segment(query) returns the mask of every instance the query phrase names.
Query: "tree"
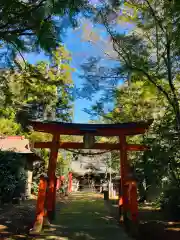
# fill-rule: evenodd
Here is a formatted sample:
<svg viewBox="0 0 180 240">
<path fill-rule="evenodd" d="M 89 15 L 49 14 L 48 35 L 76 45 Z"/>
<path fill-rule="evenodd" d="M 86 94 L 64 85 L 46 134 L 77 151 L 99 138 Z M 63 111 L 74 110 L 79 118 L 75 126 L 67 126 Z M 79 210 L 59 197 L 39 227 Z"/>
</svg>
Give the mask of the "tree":
<svg viewBox="0 0 180 240">
<path fill-rule="evenodd" d="M 11 63 L 11 57 L 16 56 L 16 53 L 38 51 L 41 49 L 45 50 L 45 52 L 50 53 L 54 50 L 61 39 L 64 29 L 68 26 L 64 26 L 65 21 L 63 21 L 63 17 L 66 17 L 66 25 L 70 23 L 74 25 L 77 23 L 76 18 L 77 14 L 81 11 L 85 10 L 88 6 L 86 0 L 69 1 L 53 0 L 39 0 L 31 1 L 9 0 L 6 1 L 2 0 L 0 2 L 1 11 L 0 16 L 0 34 L 1 46 L 3 50 L 1 53 L 1 59 L 3 64 L 5 60 Z"/>
<path fill-rule="evenodd" d="M 99 102 L 94 105 L 90 111 L 93 116 L 97 116 L 105 123 L 118 123 L 122 122 L 146 120 L 153 118 L 154 122 L 151 128 L 146 135 L 128 138 L 128 143 L 135 143 L 144 144 L 150 146 L 151 150 L 143 153 L 139 152 L 131 152 L 128 154 L 130 163 L 136 171 L 137 176 L 139 179 L 139 185 L 140 195 L 143 197 L 149 186 L 162 186 L 162 179 L 168 176 L 169 185 L 172 181 L 174 186 L 179 186 L 179 179 L 180 179 L 178 163 L 179 156 L 178 141 L 173 131 L 174 125 L 172 110 L 162 92 L 160 95 L 157 88 L 151 83 L 140 76 L 133 80 L 130 85 L 126 84 L 123 84 L 116 88 L 114 88 L 114 106 L 112 110 L 107 113 L 104 110 L 104 106 L 108 103 L 101 98 Z M 119 156 L 116 152 L 112 152 L 112 161 L 114 166 L 117 170 L 119 160 Z M 99 74 L 99 80 L 103 82 L 104 72 L 101 77 Z M 167 88 L 165 83 L 163 88 Z M 146 184 L 141 186 L 141 183 L 145 183 Z M 89 76 L 87 72 L 86 76 Z"/>
<path fill-rule="evenodd" d="M 127 34 L 120 34 L 114 30 L 113 26 L 106 15 L 107 13 L 107 8 L 104 14 L 102 10 L 99 14 L 100 18 L 111 38 L 114 50 L 117 52 L 119 61 L 121 65 L 119 69 L 119 74 L 126 74 L 129 79 L 129 81 L 138 75 L 142 77 L 142 80 L 148 81 L 152 84 L 162 93 L 163 93 L 169 104 L 173 110 L 176 122 L 176 128 L 179 132 L 180 126 L 180 116 L 178 86 L 174 84 L 176 79 L 178 82 L 179 74 L 178 66 L 179 64 L 179 43 L 178 39 L 179 33 L 179 12 L 180 6 L 178 1 L 169 1 L 165 0 L 161 1 L 145 0 L 141 1 L 135 0 L 128 0 L 123 2 L 121 14 L 117 17 L 118 21 L 127 21 L 133 24 L 134 28 Z"/>
<path fill-rule="evenodd" d="M 163 178 L 166 177 L 167 185 L 163 191 L 162 206 L 166 206 L 172 212 L 179 213 L 179 198 L 177 197 L 179 193 L 180 176 L 179 159 L 180 155 L 179 146 L 179 90 L 179 37 L 179 3 L 176 1 L 153 1 L 145 0 L 141 1 L 135 0 L 129 1 L 122 1 L 120 15 L 119 14 L 119 9 L 105 4 L 100 10 L 95 8 L 96 19 L 102 23 L 109 34 L 113 48 L 117 55 L 114 59 L 117 63 L 116 71 L 117 75 L 121 81 L 121 88 L 115 88 L 111 95 L 114 97 L 115 104 L 114 109 L 105 114 L 104 107 L 107 103 L 106 96 L 103 96 L 93 109 L 94 113 L 106 122 L 114 122 L 135 121 L 154 117 L 154 122 L 148 134 L 142 137 L 138 136 L 128 139 L 128 142 L 133 142 L 147 144 L 152 148 L 144 153 L 132 153 L 128 155 L 131 163 L 134 167 L 140 183 L 145 182 L 145 191 L 151 186 L 162 186 Z M 131 24 L 131 28 L 128 33 L 123 34 L 119 34 L 118 27 L 119 22 L 127 22 Z M 96 85 L 97 74 L 93 76 L 91 68 L 85 70 L 84 79 L 89 80 L 86 76 L 91 75 L 91 83 L 94 78 Z M 104 72 L 98 75 L 98 80 L 103 87 L 106 82 L 106 68 Z M 111 82 L 114 77 L 108 76 Z M 99 65 L 95 64 L 98 70 Z"/>
<path fill-rule="evenodd" d="M 167 130 L 173 128 L 173 119 L 172 111 L 165 100 L 163 95 L 158 94 L 157 89 L 153 86 L 141 82 L 131 83 L 131 86 L 121 86 L 116 92 L 114 111 L 104 115 L 104 121 L 111 123 L 111 122 L 115 123 L 131 121 L 146 120 L 153 117 L 154 121 L 152 126 L 145 136 L 136 136 L 127 138 L 129 143 L 137 143 L 146 145 L 150 147 L 150 151 L 140 152 L 129 152 L 128 156 L 130 164 L 135 170 L 139 185 L 140 196 L 145 200 L 149 188 L 155 187 L 162 191 L 163 180 L 166 176 L 169 185 L 179 186 L 180 180 L 179 169 L 178 165 L 180 152 L 178 146 L 178 139 L 171 135 L 169 135 Z M 118 158 L 119 156 L 114 153 L 112 162 Z"/>
<path fill-rule="evenodd" d="M 118 87 L 115 91 L 114 100 L 115 102 L 113 111 L 110 112 L 103 117 L 109 119 L 114 122 L 122 122 L 147 120 L 152 119 L 156 119 L 160 118 L 164 116 L 167 109 L 167 103 L 164 98 L 163 94 L 158 94 L 157 89 L 151 84 L 146 81 L 136 80 L 136 82 L 132 82 L 130 86 L 124 85 Z"/>
<path fill-rule="evenodd" d="M 26 178 L 24 168 L 25 157 L 23 155 L 17 154 L 13 152 L 1 152 L 0 150 L 0 168 L 1 166 L 0 179 L 1 183 L 0 184 L 0 194 L 2 202 L 11 202 L 13 197 L 19 197 L 20 193 L 24 191 L 24 186 Z"/>
<path fill-rule="evenodd" d="M 24 128 L 27 123 L 27 118 L 38 118 L 44 119 L 46 118 L 54 120 L 56 119 L 60 119 L 64 121 L 69 121 L 72 117 L 72 89 L 73 85 L 72 81 L 71 76 L 73 69 L 69 66 L 71 58 L 69 54 L 66 49 L 62 45 L 53 52 L 51 62 L 40 62 L 35 65 L 30 64 L 26 63 L 27 68 L 26 66 L 25 70 L 22 62 L 18 63 L 20 67 L 12 70 L 5 70 L 1 71 L 1 116 L 8 118 L 11 114 L 13 118 L 17 117 L 17 120 L 20 120 L 20 123 L 24 123 Z"/>
<path fill-rule="evenodd" d="M 27 127 L 29 118 L 68 121 L 72 121 L 72 100 L 73 102 L 72 93 L 73 83 L 71 78 L 71 74 L 73 70 L 70 66 L 71 56 L 62 44 L 52 54 L 51 62 L 40 62 L 35 65 L 26 63 L 26 68 L 24 68 L 24 62 L 18 62 L 18 67 L 12 70 L 8 69 L 2 70 L 0 75 L 1 81 L 1 94 L 0 115 L 1 119 L 0 124 L 0 134 L 5 136 L 10 135 L 18 135 L 22 134 L 29 138 L 31 142 L 40 141 L 51 141 L 52 137 L 51 135 L 43 133 L 31 132 Z M 37 150 L 37 153 L 46 161 L 35 169 L 34 174 L 34 179 L 39 182 L 39 176 L 44 172 L 48 162 L 49 156 L 49 151 L 45 149 Z"/>
</svg>

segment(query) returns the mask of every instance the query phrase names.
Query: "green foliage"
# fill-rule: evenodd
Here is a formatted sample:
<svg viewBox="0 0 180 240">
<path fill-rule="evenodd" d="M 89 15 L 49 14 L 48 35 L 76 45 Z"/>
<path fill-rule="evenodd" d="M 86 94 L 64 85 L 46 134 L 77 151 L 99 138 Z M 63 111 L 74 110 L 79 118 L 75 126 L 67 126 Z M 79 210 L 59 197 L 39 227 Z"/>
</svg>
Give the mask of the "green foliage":
<svg viewBox="0 0 180 240">
<path fill-rule="evenodd" d="M 100 23 L 105 27 L 110 38 L 109 46 L 116 54 L 111 51 L 109 57 L 118 62 L 113 68 L 109 67 L 104 67 L 98 59 L 93 58 L 83 65 L 85 84 L 83 90 L 87 90 L 89 99 L 98 91 L 105 93 L 89 113 L 93 116 L 95 116 L 107 123 L 114 123 L 145 120 L 153 117 L 154 121 L 148 133 L 143 136 L 137 136 L 132 138 L 128 138 L 128 142 L 146 144 L 150 146 L 150 150 L 143 153 L 129 152 L 129 160 L 131 164 L 136 170 L 136 174 L 139 180 L 139 189 L 143 189 L 140 194 L 144 194 L 150 186 L 157 186 L 163 190 L 163 180 L 166 176 L 169 182 L 173 182 L 175 188 L 179 188 L 180 178 L 180 172 L 179 161 L 180 157 L 179 144 L 180 115 L 179 100 L 179 58 L 179 28 L 180 30 L 179 18 L 180 6 L 178 1 L 170 1 L 128 0 L 126 1 L 120 1 L 119 5 L 104 4 L 100 10 L 97 8 L 95 12 L 95 21 Z M 131 25 L 128 31 L 123 34 L 118 32 L 119 25 L 126 23 Z M 109 100 L 114 106 L 107 110 L 107 104 Z M 120 87 L 117 87 L 118 83 L 115 79 L 122 80 Z M 179 204 L 174 204 L 175 209 Z M 115 154 L 114 159 L 118 158 Z"/>
<path fill-rule="evenodd" d="M 22 134 L 21 127 L 21 126 L 12 119 L 2 118 L 0 118 L 0 135 L 3 136 L 18 135 Z"/>
<path fill-rule="evenodd" d="M 122 2 L 117 8 L 106 6 L 98 13 L 99 17 L 98 19 L 105 27 L 111 39 L 111 43 L 113 48 L 116 53 L 116 59 L 120 64 L 118 68 L 119 76 L 124 79 L 125 78 L 129 85 L 137 78 L 143 81 L 147 81 L 153 85 L 166 99 L 169 105 L 173 110 L 174 116 L 176 120 L 176 127 L 179 132 L 180 126 L 180 115 L 178 86 L 174 84 L 178 77 L 179 73 L 178 67 L 179 63 L 179 40 L 177 40 L 179 35 L 179 3 L 176 1 L 168 1 L 164 0 L 154 1 L 145 0 L 141 1 L 137 0 L 128 0 Z M 133 27 L 128 32 L 123 34 L 118 32 L 117 29 L 118 25 L 124 23 L 131 23 Z M 116 13 L 112 22 L 110 16 L 112 11 Z M 117 13 L 121 7 L 122 10 L 119 15 Z"/>
<path fill-rule="evenodd" d="M 72 157 L 72 153 L 71 152 L 59 151 L 58 159 L 57 164 L 56 171 L 56 175 L 59 176 L 63 175 L 67 177 L 69 170 Z"/>
<path fill-rule="evenodd" d="M 9 70 L 11 69 L 2 70 L 0 75 L 1 83 L 1 89 L 0 117 L 4 119 L 1 124 L 6 125 L 6 118 L 8 123 L 2 132 L 8 135 L 15 134 L 19 134 L 23 131 L 27 131 L 28 118 L 57 120 L 66 121 L 71 121 L 72 115 L 72 91 L 73 85 L 71 75 L 73 70 L 70 66 L 71 57 L 67 50 L 63 46 L 59 46 L 52 54 L 51 62 L 40 62 L 35 65 L 27 64 L 25 69 L 22 62 L 18 62 L 18 69 Z M 12 131 L 8 130 L 8 126 L 12 127 Z M 22 128 L 21 131 L 20 124 Z"/>
<path fill-rule="evenodd" d="M 104 117 L 112 119 L 115 122 L 122 122 L 135 121 L 146 120 L 154 118 L 156 118 L 159 116 L 163 116 L 164 111 L 161 107 L 163 104 L 165 107 L 165 102 L 163 96 L 161 95 L 157 95 L 157 92 L 153 85 L 147 83 L 147 82 L 142 83 L 144 82 L 139 81 L 139 82 L 132 83 L 130 87 L 126 86 L 121 86 L 115 90 L 115 105 L 113 111 L 112 111 Z"/>
<path fill-rule="evenodd" d="M 174 220 L 179 220 L 180 218 L 180 188 L 179 188 L 172 186 L 169 189 L 165 190 L 161 197 L 160 204 L 161 208 L 163 209 L 167 216 L 172 218 Z"/>
<path fill-rule="evenodd" d="M 34 166 L 33 167 L 33 177 L 32 188 L 32 192 L 36 194 L 38 193 L 38 188 L 40 176 L 43 174 L 47 174 L 47 169 L 45 165 L 47 163 L 47 159 L 45 157 L 47 152 L 46 151 L 43 155 L 43 152 L 41 152 L 42 158 L 44 161 L 38 163 Z"/>
<path fill-rule="evenodd" d="M 148 133 L 143 136 L 128 137 L 128 143 L 143 144 L 150 146 L 150 151 L 140 152 L 129 152 L 128 155 L 131 166 L 135 169 L 139 184 L 139 191 L 140 197 L 144 197 L 148 191 L 149 187 L 155 186 L 159 187 L 160 191 L 163 191 L 163 179 L 168 176 L 168 181 L 173 181 L 175 186 L 179 186 L 180 178 L 180 172 L 179 163 L 180 155 L 178 137 L 174 128 L 175 124 L 172 109 L 169 105 L 163 94 L 159 94 L 156 87 L 152 84 L 140 77 L 134 81 L 131 82 L 130 86 L 124 84 L 114 90 L 114 109 L 107 114 L 104 110 L 104 106 L 106 106 L 107 102 L 101 100 L 93 109 L 95 115 L 100 117 L 105 123 L 116 123 L 133 121 L 146 120 L 153 118 L 154 120 L 153 124 Z M 112 152 L 112 167 L 117 170 L 119 166 L 119 154 Z"/>
<path fill-rule="evenodd" d="M 73 69 L 69 66 L 71 58 L 68 52 L 62 45 L 53 52 L 51 62 L 40 62 L 35 65 L 27 64 L 27 67 L 24 69 L 22 62 L 19 62 L 19 69 L 2 71 L 0 76 L 1 80 L 1 105 L 3 110 L 6 105 L 17 117 L 19 121 L 21 119 L 21 123 L 26 121 L 26 118 L 49 118 L 53 119 L 59 118 L 64 121 L 70 120 L 71 116 L 71 101 L 72 103 L 71 91 L 73 86 L 71 76 Z M 5 114 L 2 109 L 0 114 Z"/>
<path fill-rule="evenodd" d="M 37 181 L 36 181 L 33 179 L 32 185 L 31 192 L 36 195 L 38 194 L 38 191 L 39 187 Z M 39 178 L 38 179 L 39 181 Z"/>
<path fill-rule="evenodd" d="M 23 187 L 25 182 L 25 174 L 23 169 L 25 162 L 25 161 L 24 157 L 19 154 L 18 154 L 11 152 L 0 152 L 0 169 L 1 167 L 0 176 L 0 195 L 2 199 L 3 202 L 7 202 L 12 200 L 12 198 L 16 196 L 16 197 L 21 195 L 19 194 L 24 191 Z"/>
<path fill-rule="evenodd" d="M 5 136 L 12 135 L 25 135 L 32 142 L 39 141 L 51 141 L 52 137 L 50 134 L 34 132 L 30 132 L 28 128 L 28 119 L 32 119 L 70 121 L 72 120 L 72 92 L 73 84 L 71 74 L 73 70 L 70 66 L 71 56 L 64 46 L 59 46 L 52 54 L 50 61 L 46 62 L 40 62 L 35 65 L 29 64 L 27 63 L 25 67 L 23 62 L 17 62 L 18 68 L 11 70 L 10 69 L 2 70 L 0 75 L 1 81 L 1 86 L 0 90 L 1 92 L 0 115 L 1 119 L 0 124 L 0 134 Z M 34 186 L 34 190 L 35 192 L 41 174 L 46 172 L 49 158 L 49 151 L 46 149 L 39 149 L 35 151 L 45 160 L 35 167 L 33 176 Z M 65 172 L 67 167 L 68 163 L 65 166 Z"/>
<path fill-rule="evenodd" d="M 0 3 L 1 8 L 0 19 L 0 33 L 1 47 L 6 50 L 1 52 L 1 58 L 2 62 L 11 63 L 11 58 L 17 56 L 15 55 L 21 51 L 26 52 L 38 51 L 42 49 L 51 54 L 51 51 L 56 48 L 60 41 L 65 27 L 69 24 L 74 26 L 76 23 L 76 17 L 79 12 L 87 7 L 87 2 L 83 0 L 72 1 L 50 0 L 21 1 L 19 0 L 6 0 L 8 1 L 1 0 Z M 66 19 L 66 26 L 62 25 L 63 17 L 67 18 Z M 59 21 L 57 20 L 59 17 Z"/>
</svg>

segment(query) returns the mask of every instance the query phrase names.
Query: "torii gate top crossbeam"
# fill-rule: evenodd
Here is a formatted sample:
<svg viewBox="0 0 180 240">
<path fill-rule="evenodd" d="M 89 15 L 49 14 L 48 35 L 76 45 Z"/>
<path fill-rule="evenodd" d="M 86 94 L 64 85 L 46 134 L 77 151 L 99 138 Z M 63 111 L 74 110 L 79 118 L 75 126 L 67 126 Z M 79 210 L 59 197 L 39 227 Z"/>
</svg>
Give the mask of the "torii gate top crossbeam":
<svg viewBox="0 0 180 240">
<path fill-rule="evenodd" d="M 132 135 L 143 134 L 149 127 L 152 124 L 153 120 L 148 120 L 150 121 L 131 122 L 127 123 L 109 124 L 88 124 L 72 123 L 68 123 L 48 121 L 30 121 L 30 125 L 33 127 L 34 131 L 44 132 L 54 134 L 54 133 L 58 133 L 62 135 L 83 135 L 87 133 L 92 134 L 96 136 L 120 136 L 121 134 L 126 135 Z"/>
</svg>

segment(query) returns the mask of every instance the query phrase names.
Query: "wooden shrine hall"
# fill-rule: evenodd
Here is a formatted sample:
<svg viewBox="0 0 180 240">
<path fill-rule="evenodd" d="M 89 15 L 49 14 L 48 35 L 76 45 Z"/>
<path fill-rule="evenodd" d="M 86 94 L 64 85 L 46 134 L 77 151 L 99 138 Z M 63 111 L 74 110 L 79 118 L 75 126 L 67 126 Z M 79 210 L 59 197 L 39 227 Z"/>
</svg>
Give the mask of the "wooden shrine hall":
<svg viewBox="0 0 180 240">
<path fill-rule="evenodd" d="M 58 154 L 58 150 L 61 148 L 66 149 L 89 149 L 112 150 L 120 150 L 120 156 L 121 194 L 119 204 L 123 217 L 124 221 L 128 221 L 137 222 L 138 218 L 137 186 L 135 179 L 133 179 L 130 166 L 128 162 L 128 151 L 145 151 L 148 147 L 136 144 L 127 144 L 126 137 L 145 133 L 153 122 L 153 119 L 148 121 L 134 122 L 114 124 L 90 124 L 68 123 L 54 122 L 42 121 L 44 122 L 36 121 L 30 121 L 30 125 L 32 126 L 34 131 L 42 132 L 52 134 L 52 142 L 35 142 L 33 145 L 34 148 L 50 148 L 50 155 L 47 175 L 48 179 L 41 177 L 39 186 L 39 190 L 37 202 L 36 217 L 35 223 L 32 232 L 40 231 L 43 225 L 49 223 L 53 218 L 55 210 L 56 190 L 56 178 L 55 173 Z M 119 143 L 114 144 L 110 143 L 99 143 L 95 142 L 95 136 L 117 136 L 119 139 Z M 61 135 L 83 135 L 83 142 L 61 142 Z M 69 172 L 69 183 L 68 190 L 71 191 L 72 183 L 72 174 Z"/>
</svg>

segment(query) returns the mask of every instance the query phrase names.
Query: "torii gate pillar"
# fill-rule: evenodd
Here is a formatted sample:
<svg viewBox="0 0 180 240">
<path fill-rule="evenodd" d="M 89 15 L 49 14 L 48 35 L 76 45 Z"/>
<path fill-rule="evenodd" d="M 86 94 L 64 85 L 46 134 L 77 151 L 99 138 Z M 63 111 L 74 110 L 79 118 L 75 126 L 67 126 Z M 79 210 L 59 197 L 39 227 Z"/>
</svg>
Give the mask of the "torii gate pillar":
<svg viewBox="0 0 180 240">
<path fill-rule="evenodd" d="M 119 217 L 121 218 L 123 214 L 123 220 L 125 221 L 127 217 L 128 205 L 128 200 L 126 183 L 126 178 L 128 174 L 127 163 L 127 155 L 126 140 L 126 136 L 123 135 L 119 137 L 120 143 L 120 171 L 121 179 L 120 183 L 121 191 L 121 195 L 122 199 L 118 202 L 120 203 L 119 205 L 120 211 L 119 211 L 122 215 Z"/>
<path fill-rule="evenodd" d="M 58 155 L 59 144 L 60 134 L 56 133 L 53 136 L 52 142 L 52 146 L 50 150 L 50 154 L 48 168 L 48 179 L 49 181 L 47 195 L 47 205 L 46 203 L 47 208 L 47 212 L 48 218 L 52 220 L 55 216 L 55 209 L 56 191 L 56 176 L 55 174 L 57 161 Z"/>
<path fill-rule="evenodd" d="M 121 195 L 119 201 L 119 203 L 120 221 L 122 220 L 126 223 L 130 217 L 132 222 L 136 224 L 138 220 L 138 211 L 137 190 L 137 185 L 132 172 L 131 171 L 130 166 L 128 162 L 128 145 L 126 141 L 126 137 L 125 135 L 121 135 L 120 137 L 119 135 L 120 145 L 120 171 L 121 179 L 120 183 L 121 191 Z"/>
</svg>

